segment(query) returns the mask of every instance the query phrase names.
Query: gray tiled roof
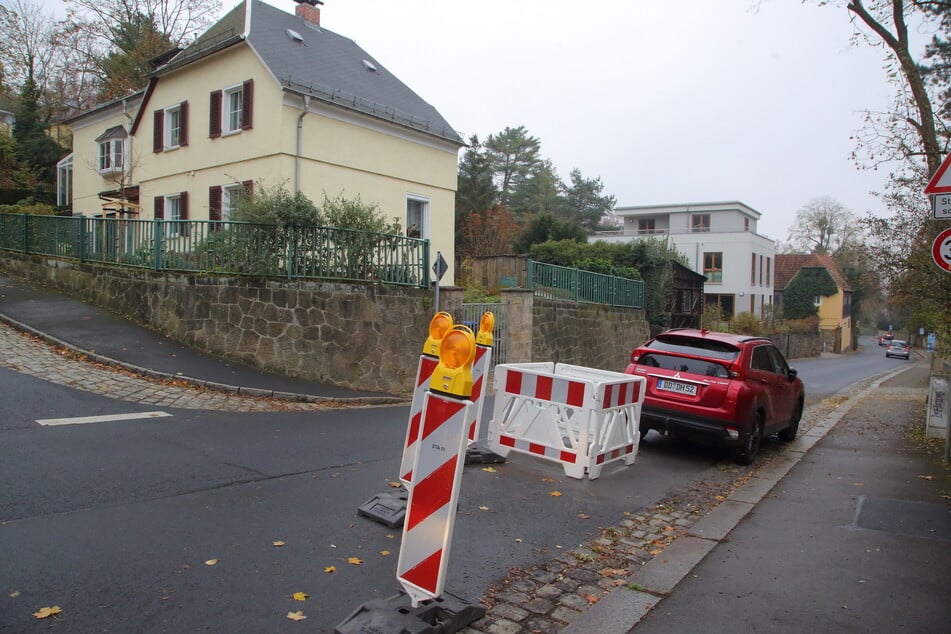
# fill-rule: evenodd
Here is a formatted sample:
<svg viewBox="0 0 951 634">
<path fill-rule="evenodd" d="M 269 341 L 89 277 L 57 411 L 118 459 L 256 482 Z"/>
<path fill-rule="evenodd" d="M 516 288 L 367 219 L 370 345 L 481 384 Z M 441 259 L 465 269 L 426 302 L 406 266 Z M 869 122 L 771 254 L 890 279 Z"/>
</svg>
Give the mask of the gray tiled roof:
<svg viewBox="0 0 951 634">
<path fill-rule="evenodd" d="M 430 134 L 463 145 L 460 136 L 434 108 L 393 75 L 378 61 L 349 39 L 257 0 L 247 0 L 238 5 L 166 66 L 158 70 L 157 75 L 182 66 L 239 41 L 244 25 L 246 1 L 251 1 L 251 25 L 247 40 L 285 90 L 310 96 L 319 100 Z M 297 41 L 288 34 L 289 29 L 301 36 L 303 41 Z M 369 62 L 376 70 L 369 70 L 364 61 Z"/>
</svg>

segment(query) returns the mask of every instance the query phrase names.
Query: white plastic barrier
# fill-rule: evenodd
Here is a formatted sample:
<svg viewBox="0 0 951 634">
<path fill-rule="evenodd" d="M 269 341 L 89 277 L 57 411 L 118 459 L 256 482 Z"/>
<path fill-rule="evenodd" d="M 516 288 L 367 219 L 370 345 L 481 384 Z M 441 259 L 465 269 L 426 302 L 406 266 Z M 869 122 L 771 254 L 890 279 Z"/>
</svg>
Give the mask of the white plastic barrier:
<svg viewBox="0 0 951 634">
<path fill-rule="evenodd" d="M 639 421 L 646 384 L 645 379 L 621 373 L 564 364 L 529 363 L 497 365 L 495 369 L 495 404 L 488 434 L 489 449 L 505 457 L 511 451 L 533 455 L 561 463 L 567 476 L 582 479 L 586 471 L 590 479 L 597 479 L 604 464 L 619 460 L 630 466 L 635 461 L 640 440 Z"/>
</svg>

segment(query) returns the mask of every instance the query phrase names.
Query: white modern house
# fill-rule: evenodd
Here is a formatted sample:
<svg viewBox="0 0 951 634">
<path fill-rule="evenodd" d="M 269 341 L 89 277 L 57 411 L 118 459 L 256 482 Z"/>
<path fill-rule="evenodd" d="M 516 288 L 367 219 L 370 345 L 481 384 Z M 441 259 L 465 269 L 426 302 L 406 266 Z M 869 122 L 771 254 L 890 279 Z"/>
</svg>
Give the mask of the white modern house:
<svg viewBox="0 0 951 634">
<path fill-rule="evenodd" d="M 623 221 L 622 228 L 615 231 L 599 232 L 590 237 L 589 241 L 623 242 L 647 239 L 662 239 L 685 255 L 694 271 L 705 276 L 704 295 L 706 305 L 718 304 L 727 318 L 746 311 L 761 316 L 765 307 L 772 304 L 776 242 L 756 232 L 761 213 L 739 201 L 681 204 L 617 207 L 613 213 Z"/>
</svg>

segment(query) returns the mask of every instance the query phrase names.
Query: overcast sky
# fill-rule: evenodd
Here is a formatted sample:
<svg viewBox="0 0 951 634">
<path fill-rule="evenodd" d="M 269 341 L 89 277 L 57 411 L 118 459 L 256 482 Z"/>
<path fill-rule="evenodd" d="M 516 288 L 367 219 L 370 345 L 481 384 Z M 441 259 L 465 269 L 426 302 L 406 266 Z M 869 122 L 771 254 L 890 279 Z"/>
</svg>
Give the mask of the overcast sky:
<svg viewBox="0 0 951 634">
<path fill-rule="evenodd" d="M 883 50 L 850 46 L 852 27 L 844 9 L 803 4 L 798 0 L 763 0 L 755 11 L 754 0 L 486 0 L 327 0 L 321 9 L 321 26 L 352 39 L 431 104 L 466 138 L 522 125 L 541 140 L 542 155 L 551 159 L 563 180 L 576 167 L 588 178 L 599 177 L 619 206 L 739 200 L 762 213 L 759 232 L 783 241 L 798 209 L 814 197 L 831 196 L 859 215 L 882 208 L 869 191 L 880 191 L 883 173 L 857 170 L 849 156 L 855 145 L 849 137 L 861 126 L 865 109 L 885 109 L 893 94 L 882 69 Z M 270 0 L 276 7 L 293 12 L 293 0 Z"/>
<path fill-rule="evenodd" d="M 481 138 L 521 124 L 541 141 L 541 156 L 551 159 L 564 181 L 575 167 L 587 178 L 599 177 L 620 206 L 739 200 L 762 213 L 759 232 L 783 241 L 798 209 L 812 199 L 829 195 L 857 214 L 884 213 L 870 191 L 880 191 L 884 173 L 858 170 L 849 156 L 855 146 L 850 137 L 861 127 L 864 110 L 885 110 L 893 95 L 883 70 L 884 51 L 850 44 L 852 29 L 845 9 L 789 0 L 507 0 L 326 0 L 321 9 L 322 27 L 351 38 L 433 106 L 466 138 L 475 133 Z M 276 7 L 293 13 L 293 0 L 267 0 Z M 224 12 L 239 0 L 224 0 Z"/>
</svg>

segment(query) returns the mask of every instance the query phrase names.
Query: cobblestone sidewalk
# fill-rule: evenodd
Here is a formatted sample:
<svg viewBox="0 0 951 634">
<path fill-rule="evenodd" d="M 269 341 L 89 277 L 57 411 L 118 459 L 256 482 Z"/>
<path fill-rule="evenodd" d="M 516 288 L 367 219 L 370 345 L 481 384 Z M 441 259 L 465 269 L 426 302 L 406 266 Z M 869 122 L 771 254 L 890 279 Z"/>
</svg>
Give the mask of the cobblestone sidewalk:
<svg viewBox="0 0 951 634">
<path fill-rule="evenodd" d="M 314 402 L 297 402 L 268 397 L 244 395 L 197 387 L 182 381 L 156 379 L 140 376 L 122 369 L 91 361 L 66 349 L 53 347 L 40 339 L 0 323 L 0 366 L 61 385 L 130 402 L 147 404 L 161 407 L 239 412 L 290 411 L 313 411 L 330 409 L 347 405 L 330 401 Z"/>
</svg>

